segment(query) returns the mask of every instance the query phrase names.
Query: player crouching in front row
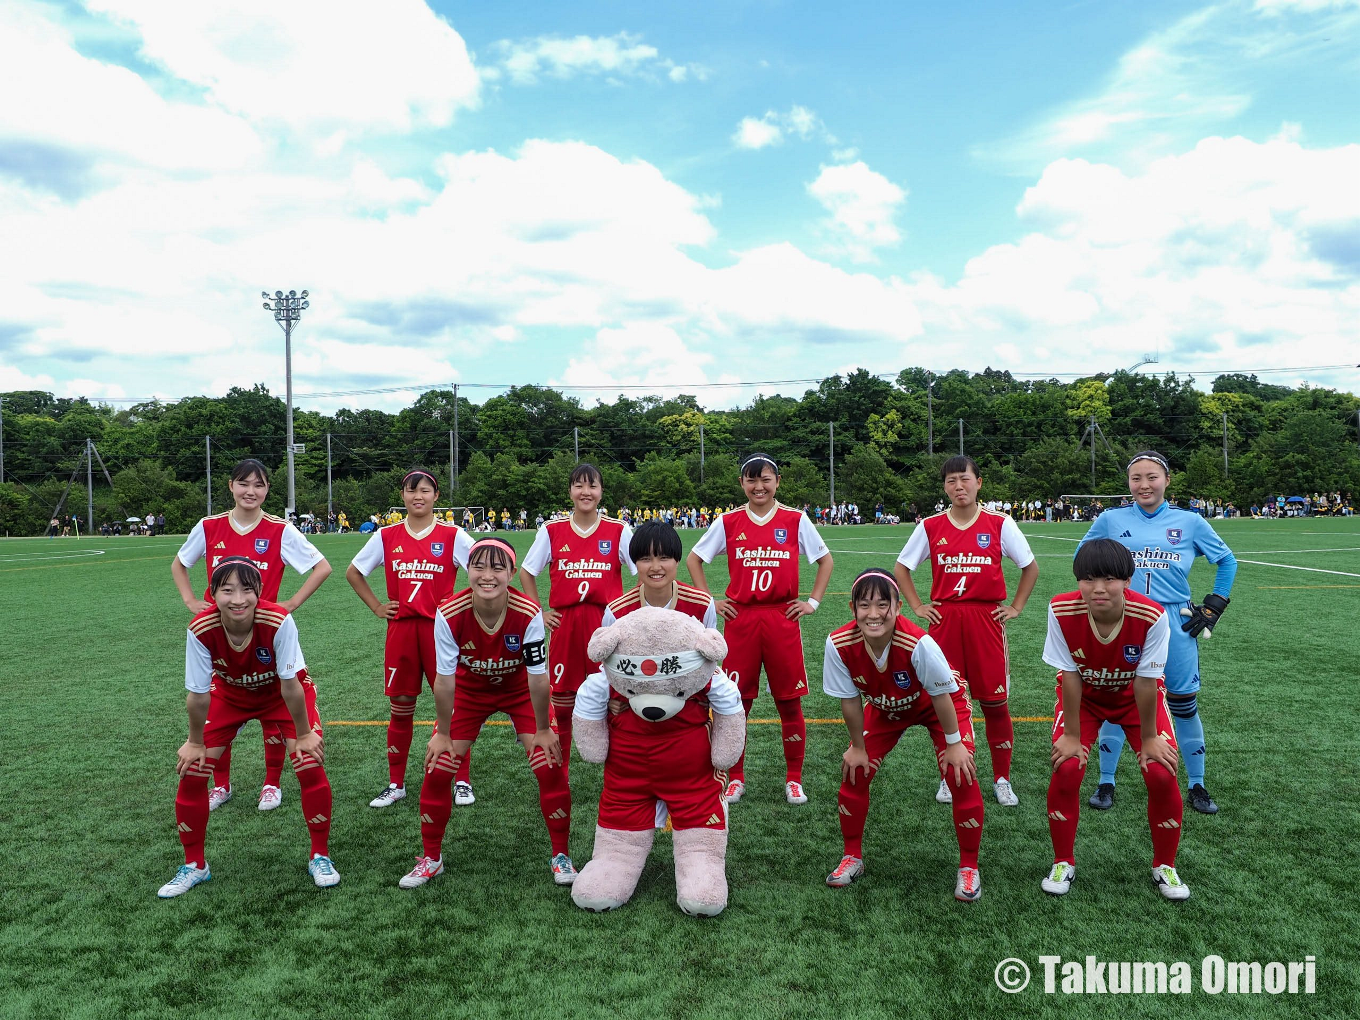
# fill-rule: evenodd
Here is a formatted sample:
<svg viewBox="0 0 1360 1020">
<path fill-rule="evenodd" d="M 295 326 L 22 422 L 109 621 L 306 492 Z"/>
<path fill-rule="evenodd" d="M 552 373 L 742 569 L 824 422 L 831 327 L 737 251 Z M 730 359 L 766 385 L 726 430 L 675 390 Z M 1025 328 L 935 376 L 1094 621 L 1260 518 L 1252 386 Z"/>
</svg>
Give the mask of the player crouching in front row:
<svg viewBox="0 0 1360 1020">
<path fill-rule="evenodd" d="M 916 625 L 900 615 L 899 592 L 892 572 L 872 567 L 859 575 L 852 586 L 850 603 L 855 619 L 830 633 L 825 646 L 823 677 L 824 693 L 839 698 L 852 745 L 843 755 L 843 780 L 839 793 L 839 817 L 844 843 L 844 856 L 826 881 L 832 887 L 846 886 L 863 874 L 862 840 L 869 803 L 870 785 L 886 757 L 911 725 L 926 726 L 936 750 L 939 767 L 949 788 L 960 857 L 954 897 L 968 903 L 982 896 L 978 860 L 984 809 L 976 774 L 970 700 L 966 689 L 935 641 Z"/>
<path fill-rule="evenodd" d="M 256 718 L 267 728 L 277 724 L 301 787 L 301 804 L 311 838 L 309 869 L 317 887 L 338 885 L 340 876 L 327 854 L 333 793 L 322 765 L 323 745 L 313 686 L 304 677 L 305 665 L 294 620 L 280 605 L 260 599 L 262 573 L 248 558 L 233 556 L 220 560 L 209 577 L 214 604 L 194 617 L 188 629 L 186 655 L 188 738 L 178 752 L 177 774 L 181 777 L 174 807 L 185 860 L 173 879 L 158 890 L 161 898 L 176 897 L 212 877 L 203 851 L 214 765 L 246 722 Z"/>
<path fill-rule="evenodd" d="M 441 604 L 433 621 L 437 676 L 435 682 L 436 725 L 425 755 L 426 772 L 419 799 L 423 852 L 414 869 L 398 882 L 402 888 L 417 888 L 443 872 L 442 845 L 452 806 L 452 786 L 455 774 L 487 718 L 498 711 L 509 715 L 539 786 L 539 802 L 553 848 L 549 867 L 557 885 L 570 885 L 577 874 L 568 853 L 571 799 L 560 741 L 549 725 L 549 687 L 543 615 L 537 603 L 508 587 L 515 567 L 515 549 L 503 539 L 491 537 L 474 542 L 468 555 L 469 587 Z"/>
<path fill-rule="evenodd" d="M 1183 815 L 1183 804 L 1177 780 L 1177 748 L 1167 704 L 1163 677 L 1171 630 L 1165 610 L 1156 601 L 1127 588 L 1136 568 L 1131 551 L 1113 539 L 1095 539 L 1079 547 L 1073 566 L 1079 591 L 1056 595 L 1050 602 L 1044 662 L 1059 669 L 1052 753 L 1053 770 L 1047 801 L 1055 863 L 1041 888 L 1054 896 L 1067 893 L 1075 874 L 1074 843 L 1079 814 L 1079 791 L 1090 749 L 1106 721 L 1121 727 L 1135 750 L 1148 792 L 1148 814 L 1153 847 L 1152 880 L 1165 899 L 1184 900 L 1191 895 L 1174 868 Z"/>
</svg>

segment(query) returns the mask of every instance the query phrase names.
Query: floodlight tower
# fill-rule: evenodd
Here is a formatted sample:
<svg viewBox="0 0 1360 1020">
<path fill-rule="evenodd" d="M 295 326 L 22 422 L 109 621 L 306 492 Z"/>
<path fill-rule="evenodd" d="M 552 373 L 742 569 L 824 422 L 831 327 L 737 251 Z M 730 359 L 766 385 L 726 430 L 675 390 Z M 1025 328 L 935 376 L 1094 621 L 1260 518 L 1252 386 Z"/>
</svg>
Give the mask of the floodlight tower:
<svg viewBox="0 0 1360 1020">
<path fill-rule="evenodd" d="M 271 298 L 268 292 L 262 292 L 264 310 L 273 312 L 275 320 L 285 332 L 286 394 L 286 434 L 288 477 L 286 518 L 295 511 L 295 476 L 294 463 L 295 449 L 293 427 L 293 404 L 291 370 L 291 332 L 300 319 L 301 312 L 309 307 L 308 290 L 300 292 L 290 290 L 286 295 L 280 289 Z"/>
</svg>

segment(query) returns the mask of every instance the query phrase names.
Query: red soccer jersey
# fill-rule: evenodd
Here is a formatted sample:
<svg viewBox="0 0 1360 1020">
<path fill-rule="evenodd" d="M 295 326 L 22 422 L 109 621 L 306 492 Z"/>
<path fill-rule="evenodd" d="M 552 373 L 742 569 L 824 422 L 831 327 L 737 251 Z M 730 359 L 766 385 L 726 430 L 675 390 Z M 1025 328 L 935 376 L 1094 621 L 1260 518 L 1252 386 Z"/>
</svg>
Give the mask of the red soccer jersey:
<svg viewBox="0 0 1360 1020">
<path fill-rule="evenodd" d="M 833 631 L 830 636 L 831 642 L 850 675 L 853 684 L 875 708 L 889 714 L 907 712 L 921 705 L 920 699 L 925 692 L 912 661 L 917 642 L 926 634 L 921 628 L 899 614 L 896 621 L 887 661 L 881 670 L 865 644 L 857 624 L 853 620 Z M 962 678 L 955 672 L 953 678 L 956 685 L 962 688 Z"/>
<path fill-rule="evenodd" d="M 922 522 L 928 542 L 932 581 L 931 600 L 935 602 L 966 601 L 1001 602 L 1008 598 L 1002 565 L 1002 528 L 1007 516 L 980 508 L 971 526 L 962 529 L 952 522 L 947 511 L 927 518 Z"/>
<path fill-rule="evenodd" d="M 723 514 L 720 520 L 725 533 L 730 579 L 725 598 L 740 604 L 779 605 L 798 599 L 800 581 L 799 548 L 799 528 L 804 515 L 798 510 L 779 504 L 764 525 L 756 523 L 749 511 L 742 509 Z"/>
<path fill-rule="evenodd" d="M 509 691 L 527 682 L 528 673 L 524 659 L 524 645 L 530 641 L 542 641 L 542 622 L 530 627 L 541 614 L 540 606 L 516 590 L 510 590 L 508 604 L 500 625 L 495 631 L 488 631 L 476 617 L 471 589 L 464 589 L 438 607 L 438 614 L 447 624 L 447 634 L 442 634 L 436 619 L 436 644 L 439 649 L 439 669 L 442 674 L 447 664 L 442 642 L 450 639 L 457 648 L 456 685 L 467 684 L 484 691 Z"/>
<path fill-rule="evenodd" d="M 441 604 L 453 594 L 458 570 L 455 548 L 462 530 L 456 526 L 436 521 L 423 538 L 415 538 L 403 522 L 380 529 L 388 596 L 399 603 L 397 618 L 421 617 L 432 619 Z"/>
<path fill-rule="evenodd" d="M 242 534 L 237 531 L 230 520 L 230 511 L 202 519 L 207 556 L 207 570 L 210 578 L 214 568 L 222 558 L 230 556 L 246 556 L 260 569 L 263 586 L 260 597 L 262 601 L 277 602 L 285 567 L 282 550 L 285 521 L 281 518 L 265 513 L 248 533 Z M 211 590 L 205 591 L 204 599 L 212 604 Z"/>
<path fill-rule="evenodd" d="M 625 525 L 621 521 L 601 515 L 588 534 L 583 535 L 577 531 L 570 518 L 549 522 L 544 526 L 550 543 L 549 573 L 550 583 L 548 603 L 550 608 L 561 609 L 584 603 L 605 606 L 623 593 L 620 552 Z"/>
<path fill-rule="evenodd" d="M 1146 653 L 1160 657 L 1157 668 L 1165 665 L 1165 635 L 1159 644 L 1156 634 L 1149 638 L 1153 628 L 1166 616 L 1164 608 L 1145 595 L 1126 589 L 1123 623 L 1109 638 L 1102 638 L 1096 633 L 1081 593 L 1076 591 L 1058 595 L 1051 600 L 1050 607 L 1071 657 L 1081 675 L 1083 691 L 1106 701 L 1119 700 L 1127 696 Z"/>
<path fill-rule="evenodd" d="M 710 594 L 692 585 L 676 581 L 672 609 L 704 623 L 710 605 L 714 602 Z M 641 585 L 625 593 L 607 606 L 616 621 L 643 606 Z"/>
<path fill-rule="evenodd" d="M 196 615 L 188 628 L 212 656 L 212 682 L 243 692 L 254 698 L 265 699 L 279 695 L 279 678 L 276 670 L 279 651 L 275 646 L 275 637 L 287 614 L 281 605 L 261 599 L 256 606 L 253 639 L 238 651 L 232 647 L 222 623 L 220 611 L 214 606 Z"/>
</svg>

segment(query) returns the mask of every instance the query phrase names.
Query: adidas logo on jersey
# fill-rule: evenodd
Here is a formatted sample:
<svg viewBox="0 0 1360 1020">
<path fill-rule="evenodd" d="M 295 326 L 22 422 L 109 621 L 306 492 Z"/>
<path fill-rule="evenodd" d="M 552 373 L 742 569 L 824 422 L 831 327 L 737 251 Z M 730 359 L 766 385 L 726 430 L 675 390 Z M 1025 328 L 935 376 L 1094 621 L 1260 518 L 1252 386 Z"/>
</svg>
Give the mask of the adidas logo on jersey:
<svg viewBox="0 0 1360 1020">
<path fill-rule="evenodd" d="M 1084 659 L 1085 657 L 1083 649 L 1078 648 L 1072 653 L 1074 658 Z"/>
<path fill-rule="evenodd" d="M 785 738 L 785 742 L 802 742 L 802 737 L 796 733 L 789 735 L 789 737 Z"/>
<path fill-rule="evenodd" d="M 1158 827 L 1166 829 L 1176 829 L 1180 828 L 1180 824 L 1174 819 L 1168 819 L 1162 822 L 1158 823 Z"/>
<path fill-rule="evenodd" d="M 1013 749 L 1013 745 L 1012 741 L 1004 741 L 993 745 L 994 748 L 999 750 L 1004 749 Z"/>
<path fill-rule="evenodd" d="M 572 550 L 569 544 L 565 544 L 557 551 L 560 553 L 568 553 Z"/>
<path fill-rule="evenodd" d="M 559 820 L 568 817 L 567 810 L 560 808 L 547 817 L 551 820 Z"/>
<path fill-rule="evenodd" d="M 737 535 L 734 541 L 746 541 L 747 537 L 743 531 Z"/>
<path fill-rule="evenodd" d="M 328 817 L 323 814 L 318 814 L 305 820 L 308 825 L 319 825 L 329 821 Z"/>
<path fill-rule="evenodd" d="M 214 547 L 215 550 L 225 550 L 225 542 L 219 541 Z"/>
<path fill-rule="evenodd" d="M 475 641 L 470 640 L 461 646 L 463 650 L 474 650 L 476 647 Z"/>
<path fill-rule="evenodd" d="M 981 827 L 979 821 L 974 818 L 970 818 L 958 824 L 958 828 L 971 829 L 977 829 Z"/>
<path fill-rule="evenodd" d="M 1122 539 L 1127 538 L 1132 538 L 1131 532 L 1127 530 L 1118 537 Z"/>
<path fill-rule="evenodd" d="M 392 551 L 394 555 L 403 552 L 403 547 L 399 545 L 399 546 L 395 547 Z"/>
<path fill-rule="evenodd" d="M 796 690 L 806 687 L 806 681 L 801 679 L 795 687 Z"/>
<path fill-rule="evenodd" d="M 948 543 L 946 538 L 942 537 L 936 542 L 937 546 L 947 546 Z"/>
<path fill-rule="evenodd" d="M 705 825 L 720 825 L 723 823 L 723 819 L 719 817 L 716 813 L 712 813 Z"/>
<path fill-rule="evenodd" d="M 227 667 L 227 661 L 223 658 L 216 658 L 212 660 L 214 666 Z"/>
</svg>

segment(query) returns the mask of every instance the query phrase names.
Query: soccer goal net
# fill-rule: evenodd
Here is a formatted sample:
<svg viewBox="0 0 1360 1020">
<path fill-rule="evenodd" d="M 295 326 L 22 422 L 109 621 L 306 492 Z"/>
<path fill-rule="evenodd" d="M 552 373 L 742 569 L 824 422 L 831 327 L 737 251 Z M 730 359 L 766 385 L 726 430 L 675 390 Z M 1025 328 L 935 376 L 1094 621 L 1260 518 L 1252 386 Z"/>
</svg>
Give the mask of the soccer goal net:
<svg viewBox="0 0 1360 1020">
<path fill-rule="evenodd" d="M 1063 494 L 1059 498 L 1063 508 L 1061 520 L 1074 520 L 1091 521 L 1102 512 L 1113 507 L 1117 507 L 1128 501 L 1130 497 L 1127 493 L 1110 495 L 1088 494 Z"/>
</svg>

